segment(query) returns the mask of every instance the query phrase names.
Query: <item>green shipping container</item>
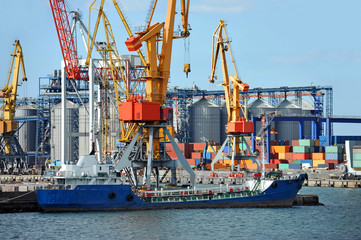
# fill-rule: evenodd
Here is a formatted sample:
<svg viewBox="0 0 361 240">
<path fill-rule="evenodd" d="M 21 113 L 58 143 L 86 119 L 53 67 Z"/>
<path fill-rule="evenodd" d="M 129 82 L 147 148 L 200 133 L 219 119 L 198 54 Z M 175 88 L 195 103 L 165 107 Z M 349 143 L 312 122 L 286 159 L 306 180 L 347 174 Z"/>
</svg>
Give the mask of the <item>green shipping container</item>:
<svg viewBox="0 0 361 240">
<path fill-rule="evenodd" d="M 293 153 L 310 153 L 310 147 L 304 146 L 293 146 Z"/>
<path fill-rule="evenodd" d="M 361 160 L 361 153 L 353 153 L 353 159 L 356 160 Z"/>
<path fill-rule="evenodd" d="M 361 167 L 361 161 L 353 161 L 353 167 Z"/>
<path fill-rule="evenodd" d="M 240 150 L 247 150 L 247 148 L 246 143 L 240 143 L 239 146 Z"/>
<path fill-rule="evenodd" d="M 306 146 L 311 147 L 315 145 L 315 143 L 313 139 L 300 139 L 298 140 L 299 146 Z"/>
<path fill-rule="evenodd" d="M 343 153 L 343 151 L 342 146 L 326 146 L 325 148 L 325 152 L 328 153 Z"/>
<path fill-rule="evenodd" d="M 296 164 L 301 164 L 301 160 L 293 160 L 293 163 Z"/>
<path fill-rule="evenodd" d="M 281 169 L 289 169 L 289 164 L 286 164 L 280 163 L 278 168 Z"/>
</svg>

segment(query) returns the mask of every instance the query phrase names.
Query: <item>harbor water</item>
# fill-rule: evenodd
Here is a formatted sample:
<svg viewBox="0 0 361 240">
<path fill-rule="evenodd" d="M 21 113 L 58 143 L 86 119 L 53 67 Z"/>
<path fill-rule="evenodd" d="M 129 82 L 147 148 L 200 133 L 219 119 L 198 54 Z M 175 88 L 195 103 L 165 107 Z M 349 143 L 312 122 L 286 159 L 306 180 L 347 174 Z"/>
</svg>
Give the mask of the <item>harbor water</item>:
<svg viewBox="0 0 361 240">
<path fill-rule="evenodd" d="M 90 239 L 303 239 L 361 239 L 361 189 L 318 187 L 304 187 L 300 190 L 300 194 L 317 194 L 323 206 L 299 206 L 291 208 L 253 209 L 204 209 L 182 210 L 159 210 L 137 211 L 108 212 L 68 213 L 16 213 L 0 215 L 0 239 Z"/>
</svg>

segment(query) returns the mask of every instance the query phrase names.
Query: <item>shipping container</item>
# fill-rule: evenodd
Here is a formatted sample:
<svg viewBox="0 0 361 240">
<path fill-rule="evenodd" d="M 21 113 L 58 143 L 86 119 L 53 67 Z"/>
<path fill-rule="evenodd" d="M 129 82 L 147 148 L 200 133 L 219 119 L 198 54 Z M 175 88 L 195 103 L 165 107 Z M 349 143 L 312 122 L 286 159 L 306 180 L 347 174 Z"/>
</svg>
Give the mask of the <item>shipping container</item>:
<svg viewBox="0 0 361 240">
<path fill-rule="evenodd" d="M 289 169 L 301 169 L 302 167 L 302 165 L 301 164 L 297 164 L 293 163 L 294 164 L 289 164 Z"/>
<path fill-rule="evenodd" d="M 325 160 L 325 153 L 312 153 L 311 156 L 312 160 Z"/>
<path fill-rule="evenodd" d="M 343 154 L 341 153 L 326 153 L 325 156 L 325 160 L 343 160 Z"/>
<path fill-rule="evenodd" d="M 328 164 L 318 164 L 317 168 L 328 168 Z"/>
<path fill-rule="evenodd" d="M 278 164 L 268 163 L 270 164 L 265 164 L 265 168 L 268 169 L 277 169 L 278 168 Z"/>
<path fill-rule="evenodd" d="M 325 152 L 328 153 L 343 153 L 343 149 L 342 146 L 326 146 L 325 148 Z"/>
<path fill-rule="evenodd" d="M 299 139 L 298 142 L 298 146 L 306 146 L 310 147 L 315 146 L 314 140 L 312 139 Z"/>
<path fill-rule="evenodd" d="M 288 146 L 271 146 L 271 151 L 274 153 L 283 153 L 290 152 L 290 147 Z"/>
<path fill-rule="evenodd" d="M 305 160 L 310 159 L 310 154 L 308 153 L 293 153 L 293 160 Z"/>
<path fill-rule="evenodd" d="M 317 167 L 319 165 L 325 165 L 326 164 L 325 160 L 314 160 L 313 163 L 313 167 Z"/>
<path fill-rule="evenodd" d="M 278 166 L 279 169 L 289 169 L 289 164 L 284 163 L 280 163 Z"/>
<path fill-rule="evenodd" d="M 311 168 L 313 166 L 314 162 L 315 161 L 309 160 L 300 160 L 300 163 L 303 164 L 310 164 Z"/>
<path fill-rule="evenodd" d="M 292 140 L 291 143 L 292 146 L 299 146 L 298 140 Z"/>
<path fill-rule="evenodd" d="M 293 153 L 310 153 L 310 147 L 306 146 L 293 146 Z"/>
</svg>

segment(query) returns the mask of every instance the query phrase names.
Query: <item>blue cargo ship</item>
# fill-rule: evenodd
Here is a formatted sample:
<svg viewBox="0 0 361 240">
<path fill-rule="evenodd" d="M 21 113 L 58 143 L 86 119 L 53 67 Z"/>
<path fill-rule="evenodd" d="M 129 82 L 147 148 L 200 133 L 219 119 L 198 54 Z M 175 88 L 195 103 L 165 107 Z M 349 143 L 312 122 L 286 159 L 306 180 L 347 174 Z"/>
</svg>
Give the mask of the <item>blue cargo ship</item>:
<svg viewBox="0 0 361 240">
<path fill-rule="evenodd" d="M 46 212 L 77 211 L 107 211 L 128 210 L 151 209 L 172 209 L 195 208 L 230 208 L 253 207 L 291 207 L 298 192 L 301 188 L 304 181 L 307 177 L 307 174 L 301 174 L 297 176 L 287 177 L 289 179 L 264 179 L 257 177 L 253 179 L 245 180 L 241 185 L 221 185 L 217 188 L 213 187 L 203 188 L 196 187 L 190 188 L 176 188 L 172 189 L 164 188 L 148 190 L 137 189 L 128 184 L 125 184 L 124 177 L 120 176 L 113 171 L 114 167 L 112 164 L 98 164 L 94 155 L 82 156 L 76 165 L 62 165 L 61 169 L 50 183 L 37 190 L 37 198 L 39 206 Z"/>
</svg>

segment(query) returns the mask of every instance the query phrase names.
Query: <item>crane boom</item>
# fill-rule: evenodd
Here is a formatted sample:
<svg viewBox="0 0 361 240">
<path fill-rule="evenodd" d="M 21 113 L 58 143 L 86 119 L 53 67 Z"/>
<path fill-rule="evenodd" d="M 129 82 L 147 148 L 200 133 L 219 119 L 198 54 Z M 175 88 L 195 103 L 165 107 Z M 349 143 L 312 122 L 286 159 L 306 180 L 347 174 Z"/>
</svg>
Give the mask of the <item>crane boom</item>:
<svg viewBox="0 0 361 240">
<path fill-rule="evenodd" d="M 254 124 L 247 120 L 247 114 L 245 110 L 240 103 L 239 98 L 239 92 L 240 90 L 244 92 L 248 91 L 249 85 L 241 81 L 238 75 L 234 60 L 232 54 L 227 35 L 225 29 L 225 24 L 222 19 L 213 34 L 212 53 L 212 59 L 211 76 L 209 82 L 213 83 L 216 78 L 215 73 L 217 63 L 218 55 L 220 55 L 222 68 L 223 80 L 223 84 L 225 92 L 225 98 L 227 111 L 228 115 L 227 132 L 232 134 L 233 133 L 252 133 L 254 128 Z M 225 51 L 229 51 L 233 66 L 235 75 L 231 76 L 228 72 L 227 62 Z M 240 110 L 242 111 L 244 117 L 240 117 Z"/>
<path fill-rule="evenodd" d="M 176 11 L 175 9 L 177 0 L 169 0 L 167 10 L 166 19 L 164 23 L 156 23 L 152 25 L 149 25 L 145 31 L 138 33 L 138 36 L 129 38 L 126 42 L 129 51 L 133 51 L 137 50 L 142 46 L 142 42 L 146 42 L 147 46 L 147 73 L 146 80 L 147 78 L 146 100 L 162 105 L 166 102 L 166 94 L 169 77 L 171 61 L 173 39 L 178 38 L 185 38 L 189 36 L 188 23 L 189 0 L 185 4 L 185 0 L 181 0 L 182 30 L 181 36 L 173 36 L 174 26 Z M 162 42 L 161 49 L 159 49 L 159 42 Z M 163 28 L 163 37 L 160 33 Z"/>
<path fill-rule="evenodd" d="M 4 151 L 5 154 L 10 154 L 11 150 L 11 144 L 9 140 L 14 134 L 17 127 L 17 122 L 14 120 L 15 116 L 16 100 L 18 84 L 19 72 L 20 66 L 22 70 L 23 81 L 27 81 L 23 56 L 22 48 L 20 44 L 20 41 L 16 40 L 14 46 L 15 46 L 14 51 L 12 55 L 12 59 L 6 85 L 0 92 L 0 98 L 4 98 L 4 104 L 2 108 L 3 111 L 0 120 L 0 136 L 3 136 L 5 140 Z M 10 79 L 13 72 L 12 83 L 10 85 Z M 12 70 L 14 66 L 14 70 Z"/>
<path fill-rule="evenodd" d="M 79 66 L 79 62 L 77 57 L 77 53 L 74 42 L 73 37 L 71 33 L 71 28 L 69 22 L 68 15 L 65 4 L 64 0 L 49 0 L 59 40 L 68 79 L 75 80 L 75 79 L 80 80 L 84 80 L 88 79 L 87 71 L 82 71 L 82 67 Z"/>
<path fill-rule="evenodd" d="M 9 125 L 0 133 L 13 131 L 17 127 L 13 125 L 15 114 L 16 100 L 18 84 L 19 70 L 21 66 L 22 71 L 23 81 L 27 81 L 24 62 L 23 59 L 23 54 L 21 45 L 19 40 L 16 40 L 14 46 L 15 46 L 13 55 L 7 80 L 6 85 L 0 92 L 0 98 L 4 98 L 4 105 L 2 109 L 3 111 L 1 121 L 6 121 L 5 125 Z M 12 83 L 10 85 L 10 79 L 13 72 Z M 13 65 L 14 67 L 14 71 L 12 71 Z"/>
</svg>

